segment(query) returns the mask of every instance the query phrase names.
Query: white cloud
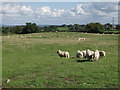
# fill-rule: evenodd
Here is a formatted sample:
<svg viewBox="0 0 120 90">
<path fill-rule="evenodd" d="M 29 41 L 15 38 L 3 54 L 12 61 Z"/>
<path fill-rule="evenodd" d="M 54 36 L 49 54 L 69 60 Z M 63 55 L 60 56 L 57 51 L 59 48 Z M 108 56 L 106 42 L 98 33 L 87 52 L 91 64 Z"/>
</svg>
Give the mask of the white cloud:
<svg viewBox="0 0 120 90">
<path fill-rule="evenodd" d="M 24 15 L 28 15 L 32 13 L 33 13 L 33 11 L 31 7 L 23 5 L 18 5 L 6 3 L 7 4 L 3 4 L 1 11 L 3 15 L 4 14 L 6 16 L 15 16 Z"/>
<path fill-rule="evenodd" d="M 61 19 L 61 20 L 59 20 L 60 21 L 62 22 L 62 20 L 65 22 L 66 21 L 68 23 L 68 21 L 71 22 L 72 21 L 73 22 L 74 21 L 75 22 L 75 19 L 77 22 L 82 21 L 82 22 L 87 22 L 91 20 L 91 21 L 97 21 L 98 20 L 98 21 L 100 20 L 101 21 L 101 20 L 104 20 L 104 22 L 108 20 L 110 21 L 111 17 L 113 17 L 113 16 L 117 18 L 117 15 L 118 13 L 117 12 L 118 11 L 118 6 L 117 6 L 117 3 L 96 3 L 94 2 L 94 3 L 80 3 L 76 5 L 76 7 L 71 7 L 71 8 L 65 10 L 64 9 L 56 9 L 56 8 L 52 8 L 48 6 L 42 6 L 42 7 L 35 8 L 33 9 L 33 8 L 31 8 L 30 6 L 24 5 L 23 4 L 12 4 L 12 3 L 5 3 L 3 4 L 2 9 L 0 9 L 1 14 L 2 13 L 2 15 L 4 15 L 4 18 L 9 18 L 9 17 L 16 17 L 16 21 L 17 21 L 17 17 L 19 17 L 19 20 L 21 20 L 21 21 L 23 20 L 23 21 L 30 21 L 30 20 L 38 21 L 38 22 L 41 22 L 41 20 L 43 20 L 42 18 L 47 18 L 47 19 L 45 19 L 46 21 L 47 19 L 51 21 L 54 20 L 53 18 L 58 18 L 57 21 L 55 21 L 56 22 L 58 21 L 58 19 Z M 71 19 L 71 20 L 66 21 L 67 19 Z M 83 17 L 86 17 L 83 19 Z M 63 20 L 62 18 L 64 18 Z M 67 19 L 65 19 L 66 17 Z M 51 18 L 52 20 L 50 20 Z M 86 19 L 87 21 L 85 21 Z M 1 7 L 1 6 L 0 6 Z M 58 17 L 59 17 L 59 18 Z M 88 17 L 88 18 L 87 17 Z M 48 18 L 49 18 L 49 19 Z M 87 19 L 86 18 L 87 18 Z M 10 19 L 9 19 L 10 20 Z M 48 21 L 47 22 L 48 22 Z"/>
<path fill-rule="evenodd" d="M 33 11 L 30 6 L 26 7 L 28 6 L 21 6 L 19 11 L 20 13 L 21 14 L 26 15 L 30 15 L 34 12 Z"/>
<path fill-rule="evenodd" d="M 45 7 L 41 7 L 37 9 L 36 9 L 35 13 L 37 16 L 38 17 L 59 17 L 63 15 L 61 14 L 63 14 L 65 10 L 61 9 L 62 10 L 58 9 L 53 9 L 48 6 L 43 6 Z"/>
<path fill-rule="evenodd" d="M 77 15 L 82 15 L 80 14 L 84 15 L 89 14 L 83 9 L 84 5 L 83 4 L 79 4 L 75 7 L 77 8 L 74 8 L 74 10 Z"/>
</svg>

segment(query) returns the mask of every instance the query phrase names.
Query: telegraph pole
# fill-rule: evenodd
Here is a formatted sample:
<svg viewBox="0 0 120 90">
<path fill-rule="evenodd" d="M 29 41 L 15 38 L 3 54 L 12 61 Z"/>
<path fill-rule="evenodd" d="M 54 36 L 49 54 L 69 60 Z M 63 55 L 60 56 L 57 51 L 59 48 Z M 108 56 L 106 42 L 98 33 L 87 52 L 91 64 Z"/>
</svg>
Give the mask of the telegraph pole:
<svg viewBox="0 0 120 90">
<path fill-rule="evenodd" d="M 113 16 L 112 23 L 112 28 L 114 31 L 114 18 Z"/>
</svg>

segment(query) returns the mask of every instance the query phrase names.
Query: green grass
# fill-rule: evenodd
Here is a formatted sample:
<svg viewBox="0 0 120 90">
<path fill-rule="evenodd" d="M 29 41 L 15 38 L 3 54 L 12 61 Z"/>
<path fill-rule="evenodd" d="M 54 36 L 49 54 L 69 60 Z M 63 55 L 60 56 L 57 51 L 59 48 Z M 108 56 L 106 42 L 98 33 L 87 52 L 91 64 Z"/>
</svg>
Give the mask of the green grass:
<svg viewBox="0 0 120 90">
<path fill-rule="evenodd" d="M 57 29 L 60 31 L 67 31 L 68 29 L 68 27 L 58 27 Z"/>
<path fill-rule="evenodd" d="M 120 33 L 120 31 L 118 30 L 110 30 L 108 31 L 104 31 L 104 33 L 110 33 L 108 34 L 113 33 Z"/>
<path fill-rule="evenodd" d="M 28 34 L 23 36 L 33 36 L 30 38 L 18 38 L 17 35 L 13 35 L 9 37 L 5 36 L 3 36 L 3 45 L 2 50 L 3 62 L 2 66 L 3 70 L 2 75 L 2 79 L 3 87 L 24 88 L 77 88 L 114 88 L 118 87 L 118 35 L 114 35 L 106 34 L 108 35 L 98 34 L 89 34 L 70 32 L 60 32 L 56 33 L 54 32 L 50 32 L 48 33 L 42 33 Z M 106 52 L 106 59 L 105 57 L 101 58 L 97 61 L 91 62 L 76 62 L 83 59 L 75 58 L 76 50 L 83 50 L 88 48 L 94 50 L 98 49 L 99 50 L 105 50 Z M 69 51 L 70 52 L 70 56 L 74 58 L 67 59 L 58 57 L 57 53 L 56 52 L 58 49 L 63 50 Z M 86 38 L 86 40 L 84 41 L 80 41 L 76 40 L 80 37 Z M 12 80 L 8 83 L 4 82 L 8 79 Z M 35 38 L 35 37 L 37 36 L 41 36 L 43 37 Z M 70 36 L 69 38 L 66 36 Z"/>
</svg>

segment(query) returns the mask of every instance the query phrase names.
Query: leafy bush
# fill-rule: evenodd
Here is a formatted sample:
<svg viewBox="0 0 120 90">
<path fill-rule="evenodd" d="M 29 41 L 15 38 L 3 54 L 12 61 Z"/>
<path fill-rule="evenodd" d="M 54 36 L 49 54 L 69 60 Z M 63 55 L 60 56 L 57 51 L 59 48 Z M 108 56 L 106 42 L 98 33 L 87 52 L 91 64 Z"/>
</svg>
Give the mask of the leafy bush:
<svg viewBox="0 0 120 90">
<path fill-rule="evenodd" d="M 87 32 L 92 33 L 103 33 L 104 31 L 104 26 L 102 24 L 98 23 L 90 23 L 86 25 L 86 28 Z"/>
</svg>

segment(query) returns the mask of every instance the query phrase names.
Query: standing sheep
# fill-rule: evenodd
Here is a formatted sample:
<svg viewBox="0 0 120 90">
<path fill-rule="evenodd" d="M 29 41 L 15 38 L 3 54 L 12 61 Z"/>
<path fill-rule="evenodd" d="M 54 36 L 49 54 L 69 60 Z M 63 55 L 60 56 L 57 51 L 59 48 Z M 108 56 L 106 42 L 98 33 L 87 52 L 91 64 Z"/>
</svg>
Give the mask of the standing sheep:
<svg viewBox="0 0 120 90">
<path fill-rule="evenodd" d="M 76 57 L 79 58 L 83 58 L 83 52 L 78 50 L 76 54 Z"/>
<path fill-rule="evenodd" d="M 96 50 L 93 55 L 93 59 L 98 60 L 100 56 L 99 52 L 100 51 Z"/>
<path fill-rule="evenodd" d="M 70 57 L 69 52 L 65 51 L 58 50 L 57 52 L 58 54 L 61 58 L 64 57 L 69 58 Z"/>
<path fill-rule="evenodd" d="M 86 58 L 89 60 L 91 60 L 93 57 L 94 52 L 89 50 L 88 48 L 86 51 Z"/>
<path fill-rule="evenodd" d="M 102 56 L 106 57 L 105 51 L 99 51 L 100 56 Z"/>
<path fill-rule="evenodd" d="M 82 50 L 83 56 L 85 59 L 86 57 L 86 50 Z"/>
</svg>

